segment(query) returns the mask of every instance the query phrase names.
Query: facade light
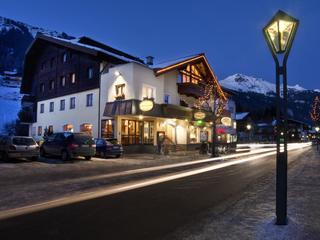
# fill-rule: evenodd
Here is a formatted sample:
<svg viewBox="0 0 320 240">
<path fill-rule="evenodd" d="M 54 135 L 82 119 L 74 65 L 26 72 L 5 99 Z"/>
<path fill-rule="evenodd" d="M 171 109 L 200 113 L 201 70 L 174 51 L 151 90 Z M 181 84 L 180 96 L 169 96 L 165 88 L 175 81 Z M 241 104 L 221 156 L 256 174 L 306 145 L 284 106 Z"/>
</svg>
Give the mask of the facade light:
<svg viewBox="0 0 320 240">
<path fill-rule="evenodd" d="M 117 70 L 114 72 L 114 74 L 117 78 L 118 77 L 122 74 Z"/>
</svg>

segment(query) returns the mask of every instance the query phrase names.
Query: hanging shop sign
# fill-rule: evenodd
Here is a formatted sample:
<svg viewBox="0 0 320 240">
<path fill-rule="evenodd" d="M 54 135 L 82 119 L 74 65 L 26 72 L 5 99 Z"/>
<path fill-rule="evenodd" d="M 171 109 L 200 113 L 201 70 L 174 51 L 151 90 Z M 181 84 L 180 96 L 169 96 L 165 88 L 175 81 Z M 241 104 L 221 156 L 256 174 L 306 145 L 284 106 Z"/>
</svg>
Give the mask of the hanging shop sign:
<svg viewBox="0 0 320 240">
<path fill-rule="evenodd" d="M 225 126 L 231 126 L 232 125 L 232 121 L 230 117 L 225 117 L 221 118 L 221 123 Z"/>
<path fill-rule="evenodd" d="M 205 124 L 206 123 L 202 120 L 197 120 L 195 123 L 195 125 L 199 127 L 203 127 Z"/>
<path fill-rule="evenodd" d="M 139 105 L 139 109 L 144 112 L 146 112 L 151 111 L 154 107 L 154 101 L 150 99 L 145 98 L 145 99 L 142 100 Z"/>
<path fill-rule="evenodd" d="M 197 120 L 201 120 L 205 118 L 206 116 L 207 115 L 203 112 L 199 111 L 194 113 L 194 118 Z"/>
</svg>

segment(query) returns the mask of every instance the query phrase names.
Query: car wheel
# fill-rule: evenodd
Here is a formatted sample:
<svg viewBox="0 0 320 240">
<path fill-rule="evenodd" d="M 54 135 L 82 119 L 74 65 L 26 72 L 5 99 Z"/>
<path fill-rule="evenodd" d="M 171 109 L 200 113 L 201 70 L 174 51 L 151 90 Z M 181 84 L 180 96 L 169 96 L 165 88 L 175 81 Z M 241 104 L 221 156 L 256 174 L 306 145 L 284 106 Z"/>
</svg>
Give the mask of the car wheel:
<svg viewBox="0 0 320 240">
<path fill-rule="evenodd" d="M 46 157 L 47 154 L 46 153 L 43 147 L 42 149 L 41 147 L 40 152 L 40 156 L 42 157 Z"/>
<path fill-rule="evenodd" d="M 85 159 L 89 161 L 90 159 L 91 161 L 91 156 L 85 156 Z"/>
<path fill-rule="evenodd" d="M 121 155 L 117 155 L 114 157 L 119 158 L 121 157 Z"/>
<path fill-rule="evenodd" d="M 38 157 L 36 156 L 32 157 L 29 159 L 32 161 L 38 161 Z"/>
<path fill-rule="evenodd" d="M 9 160 L 8 154 L 6 152 L 2 152 L 1 157 L 2 161 L 4 161 L 5 162 Z"/>
<path fill-rule="evenodd" d="M 65 150 L 64 149 L 61 153 L 61 159 L 64 161 L 69 161 L 70 160 L 70 156 L 68 152 Z"/>
<path fill-rule="evenodd" d="M 99 154 L 100 158 L 106 158 L 106 156 L 104 152 L 100 152 Z"/>
</svg>

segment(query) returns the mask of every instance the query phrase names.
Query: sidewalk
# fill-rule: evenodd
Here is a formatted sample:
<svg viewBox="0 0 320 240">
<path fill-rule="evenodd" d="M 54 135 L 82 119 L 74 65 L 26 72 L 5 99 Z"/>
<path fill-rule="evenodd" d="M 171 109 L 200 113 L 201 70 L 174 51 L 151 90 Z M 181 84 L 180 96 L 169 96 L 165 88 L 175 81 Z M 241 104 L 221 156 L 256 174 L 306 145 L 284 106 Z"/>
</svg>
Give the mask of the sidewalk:
<svg viewBox="0 0 320 240">
<path fill-rule="evenodd" d="M 287 226 L 278 226 L 274 225 L 275 215 L 275 174 L 271 173 L 248 186 L 246 191 L 229 202 L 225 202 L 223 205 L 212 209 L 203 216 L 188 225 L 180 229 L 167 239 L 199 240 L 210 239 L 236 239 L 282 239 L 313 240 L 320 239 L 320 154 L 316 152 L 314 147 L 305 152 L 304 158 L 290 163 L 288 174 L 288 215 L 289 221 Z"/>
</svg>

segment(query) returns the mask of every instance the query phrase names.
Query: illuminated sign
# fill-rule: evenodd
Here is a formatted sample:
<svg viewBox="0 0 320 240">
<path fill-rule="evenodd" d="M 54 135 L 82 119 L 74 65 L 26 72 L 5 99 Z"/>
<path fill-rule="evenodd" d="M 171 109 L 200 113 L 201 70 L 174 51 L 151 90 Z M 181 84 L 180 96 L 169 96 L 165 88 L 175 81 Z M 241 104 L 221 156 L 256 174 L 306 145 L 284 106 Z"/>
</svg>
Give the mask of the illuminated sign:
<svg viewBox="0 0 320 240">
<path fill-rule="evenodd" d="M 154 105 L 154 104 L 153 100 L 147 99 L 145 99 L 141 101 L 139 105 L 139 109 L 144 112 L 151 111 L 153 109 Z"/>
<path fill-rule="evenodd" d="M 231 126 L 232 125 L 232 121 L 230 117 L 224 117 L 221 119 L 221 123 L 226 126 Z"/>
<path fill-rule="evenodd" d="M 194 118 L 197 120 L 201 120 L 205 118 L 206 116 L 207 115 L 203 112 L 199 111 L 194 113 Z"/>
<path fill-rule="evenodd" d="M 196 126 L 199 126 L 200 127 L 205 125 L 205 122 L 202 120 L 197 120 L 196 122 Z"/>
</svg>

